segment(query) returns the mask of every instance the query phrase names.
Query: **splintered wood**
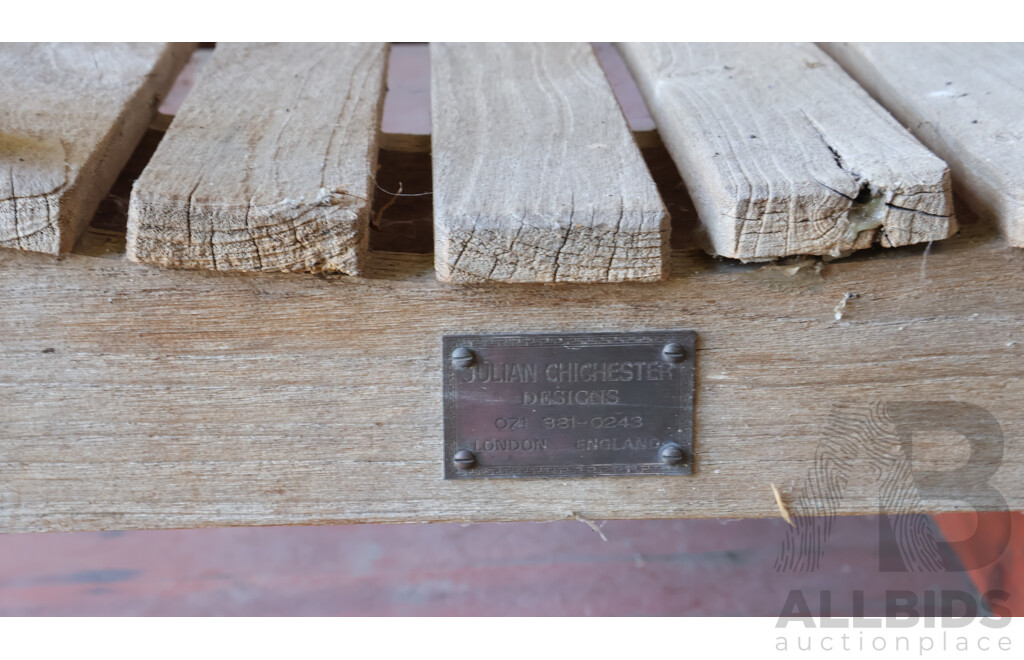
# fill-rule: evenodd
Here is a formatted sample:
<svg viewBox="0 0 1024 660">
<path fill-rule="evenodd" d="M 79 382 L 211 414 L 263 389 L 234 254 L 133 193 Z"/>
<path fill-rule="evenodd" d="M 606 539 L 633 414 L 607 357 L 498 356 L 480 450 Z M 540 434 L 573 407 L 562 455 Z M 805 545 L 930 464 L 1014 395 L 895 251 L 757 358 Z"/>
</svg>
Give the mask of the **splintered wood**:
<svg viewBox="0 0 1024 660">
<path fill-rule="evenodd" d="M 589 44 L 455 44 L 435 43 L 431 45 L 435 243 L 435 268 L 440 281 L 579 282 L 660 280 L 665 276 L 668 252 L 669 217 L 607 81 Z"/>
<path fill-rule="evenodd" d="M 387 44 L 219 44 L 132 193 L 129 214 L 127 253 L 131 260 L 173 267 L 241 271 L 295 271 L 360 273 L 365 256 L 378 146 L 378 130 L 385 83 Z"/>
<path fill-rule="evenodd" d="M 852 43 L 822 45 L 849 73 L 898 118 L 926 145 L 949 162 L 958 191 L 978 213 L 998 219 L 1009 244 L 1024 248 L 1024 83 L 1024 44 L 965 43 Z"/>
<path fill-rule="evenodd" d="M 673 44 L 631 43 L 620 46 L 656 121 L 660 135 L 677 164 L 702 220 L 713 253 L 746 261 L 764 261 L 790 255 L 840 255 L 878 243 L 887 248 L 946 238 L 956 231 L 948 170 L 944 163 L 921 145 L 824 53 L 811 44 Z"/>
<path fill-rule="evenodd" d="M 155 113 L 157 97 L 167 91 L 195 45 L 187 44 L 109 44 L 0 43 L 0 246 L 54 254 L 69 251 L 122 169 Z"/>
</svg>

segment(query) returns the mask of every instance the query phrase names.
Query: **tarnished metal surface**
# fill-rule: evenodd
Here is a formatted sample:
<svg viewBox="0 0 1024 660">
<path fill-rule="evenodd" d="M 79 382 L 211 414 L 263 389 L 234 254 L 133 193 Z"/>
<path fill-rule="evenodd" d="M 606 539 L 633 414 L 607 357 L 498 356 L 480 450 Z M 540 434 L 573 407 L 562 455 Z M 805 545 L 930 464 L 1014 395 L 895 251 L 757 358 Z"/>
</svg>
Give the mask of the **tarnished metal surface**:
<svg viewBox="0 0 1024 660">
<path fill-rule="evenodd" d="M 684 330 L 630 333 L 458 335 L 444 337 L 445 478 L 558 477 L 691 474 L 693 461 L 693 411 L 696 332 Z"/>
</svg>

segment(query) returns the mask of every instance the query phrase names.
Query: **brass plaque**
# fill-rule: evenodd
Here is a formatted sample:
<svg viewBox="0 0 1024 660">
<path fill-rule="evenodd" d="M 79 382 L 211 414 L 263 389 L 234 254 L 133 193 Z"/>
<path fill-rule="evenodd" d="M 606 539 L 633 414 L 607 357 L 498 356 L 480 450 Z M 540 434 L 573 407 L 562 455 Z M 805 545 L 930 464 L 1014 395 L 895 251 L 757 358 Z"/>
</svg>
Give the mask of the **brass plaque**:
<svg viewBox="0 0 1024 660">
<path fill-rule="evenodd" d="M 494 478 L 553 478 L 640 475 L 683 475 L 692 473 L 694 380 L 696 332 L 686 330 L 630 333 L 458 335 L 444 337 L 444 387 L 445 479 Z"/>
</svg>

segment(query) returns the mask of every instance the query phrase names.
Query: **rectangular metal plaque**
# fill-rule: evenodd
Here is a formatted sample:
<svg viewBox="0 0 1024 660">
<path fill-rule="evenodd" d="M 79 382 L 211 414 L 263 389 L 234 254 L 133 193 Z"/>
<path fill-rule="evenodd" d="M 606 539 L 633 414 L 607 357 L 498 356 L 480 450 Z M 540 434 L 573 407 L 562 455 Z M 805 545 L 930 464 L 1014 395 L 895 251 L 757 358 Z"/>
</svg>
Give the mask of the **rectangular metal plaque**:
<svg viewBox="0 0 1024 660">
<path fill-rule="evenodd" d="M 488 478 L 550 478 L 637 475 L 683 475 L 692 473 L 694 380 L 696 332 L 686 330 L 630 333 L 458 335 L 443 337 L 444 385 L 445 479 Z"/>
</svg>

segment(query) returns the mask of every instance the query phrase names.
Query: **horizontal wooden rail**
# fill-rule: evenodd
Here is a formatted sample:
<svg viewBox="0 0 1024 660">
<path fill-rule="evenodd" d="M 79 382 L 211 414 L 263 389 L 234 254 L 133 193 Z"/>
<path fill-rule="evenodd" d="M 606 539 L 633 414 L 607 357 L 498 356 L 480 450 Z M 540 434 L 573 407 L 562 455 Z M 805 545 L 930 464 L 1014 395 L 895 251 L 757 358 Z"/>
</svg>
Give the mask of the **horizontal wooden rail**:
<svg viewBox="0 0 1024 660">
<path fill-rule="evenodd" d="M 886 510 L 944 511 L 1024 506 L 1021 489 L 1024 321 L 1024 253 L 1008 248 L 995 229 L 960 208 L 965 223 L 959 236 L 933 245 L 868 252 L 827 264 L 815 259 L 752 267 L 710 258 L 693 248 L 673 252 L 671 279 L 658 283 L 599 285 L 445 285 L 435 281 L 431 254 L 373 253 L 366 278 L 179 272 L 133 264 L 98 230 L 65 259 L 10 250 L 0 252 L 0 530 L 73 530 L 363 522 L 550 520 L 580 515 L 596 519 L 779 515 L 770 484 L 775 483 L 791 513 L 870 513 Z M 633 330 L 689 327 L 699 332 L 694 476 L 550 480 L 442 481 L 441 338 L 445 333 Z M 879 495 L 892 471 L 878 467 L 908 454 L 907 442 L 862 444 L 836 468 L 846 487 L 826 492 L 813 484 L 825 448 L 845 431 L 834 422 L 837 403 L 871 414 L 875 402 L 940 402 L 939 415 L 913 438 L 912 473 L 947 469 L 947 483 L 966 487 L 987 482 L 995 490 L 964 502 L 956 488 L 896 502 Z M 996 421 L 1002 438 L 987 436 L 984 464 L 966 467 L 970 447 L 955 423 L 973 419 L 984 432 L 987 414 Z"/>
</svg>

